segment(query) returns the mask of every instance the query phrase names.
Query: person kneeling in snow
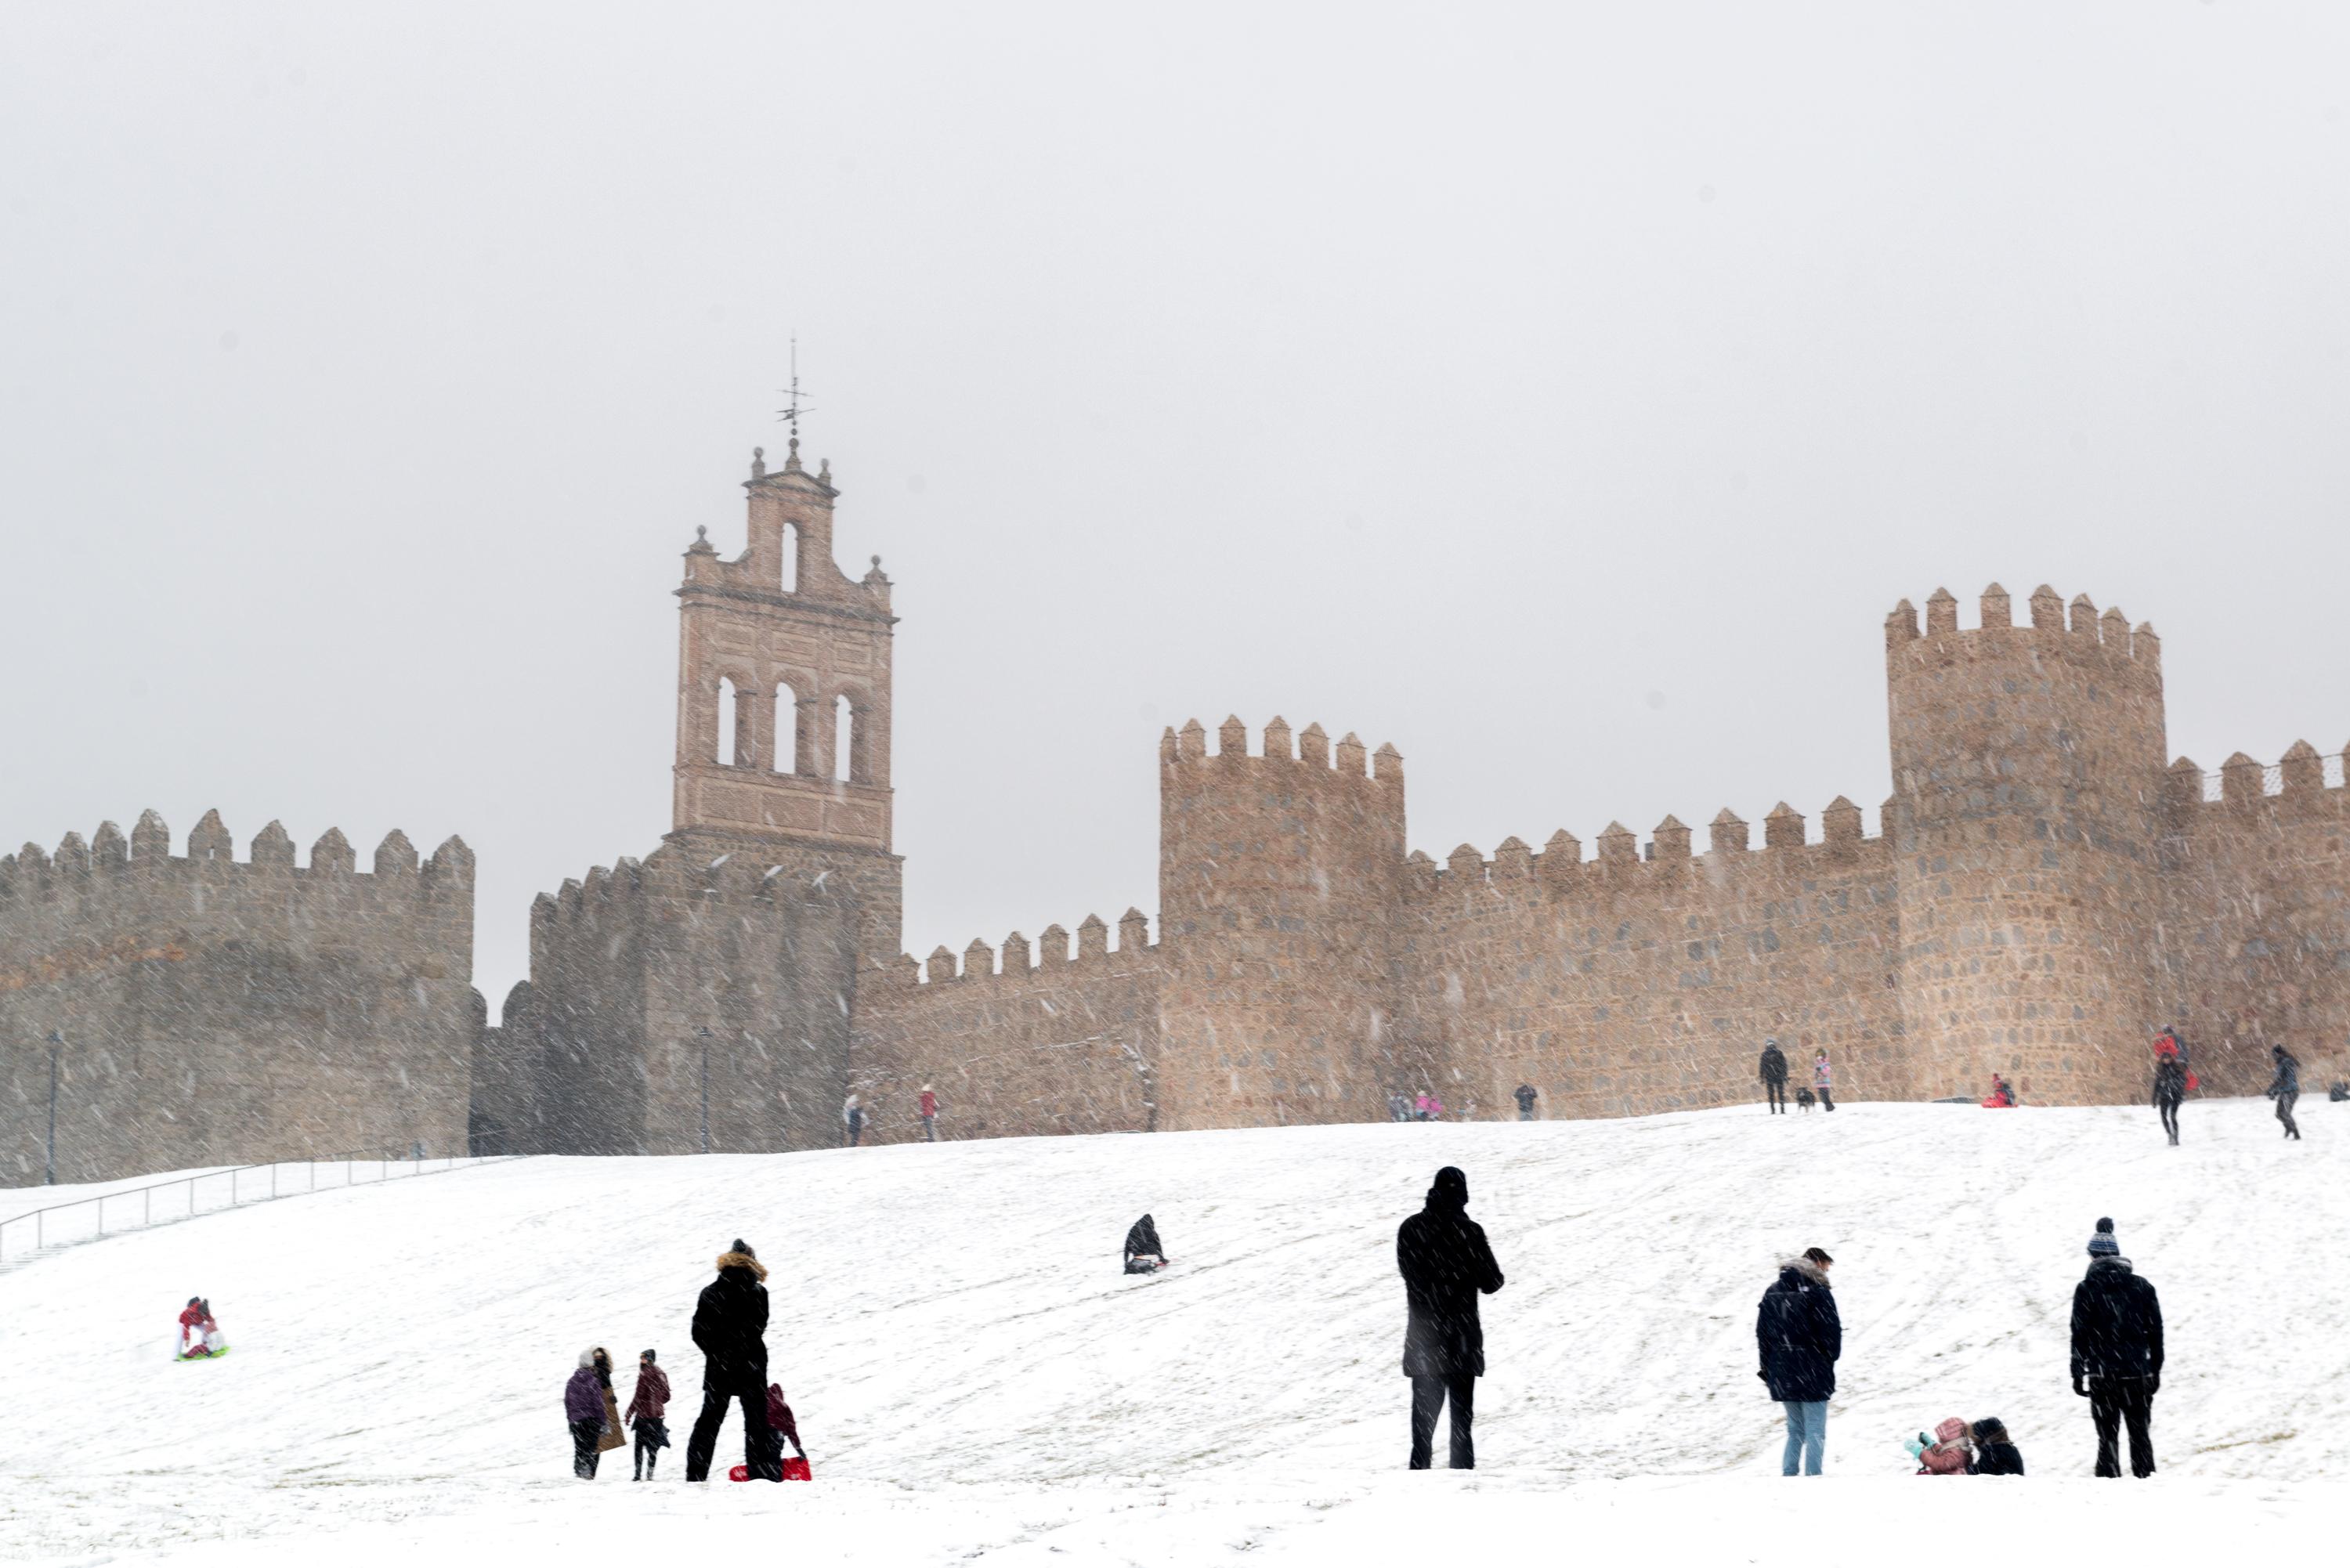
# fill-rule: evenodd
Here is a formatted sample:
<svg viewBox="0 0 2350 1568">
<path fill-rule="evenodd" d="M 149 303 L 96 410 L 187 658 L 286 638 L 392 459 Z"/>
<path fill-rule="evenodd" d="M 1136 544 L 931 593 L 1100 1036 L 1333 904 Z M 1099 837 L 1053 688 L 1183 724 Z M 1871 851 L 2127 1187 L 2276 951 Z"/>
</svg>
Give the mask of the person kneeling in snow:
<svg viewBox="0 0 2350 1568">
<path fill-rule="evenodd" d="M 1152 1216 L 1147 1213 L 1129 1229 L 1124 1243 L 1124 1272 L 1128 1274 L 1149 1274 L 1164 1267 L 1167 1261 Z"/>
<path fill-rule="evenodd" d="M 2022 1476 L 2025 1472 L 2023 1461 L 2000 1417 L 1989 1417 L 1973 1423 L 1972 1435 L 1976 1450 L 1976 1460 L 1971 1473 L 1985 1476 Z"/>
</svg>

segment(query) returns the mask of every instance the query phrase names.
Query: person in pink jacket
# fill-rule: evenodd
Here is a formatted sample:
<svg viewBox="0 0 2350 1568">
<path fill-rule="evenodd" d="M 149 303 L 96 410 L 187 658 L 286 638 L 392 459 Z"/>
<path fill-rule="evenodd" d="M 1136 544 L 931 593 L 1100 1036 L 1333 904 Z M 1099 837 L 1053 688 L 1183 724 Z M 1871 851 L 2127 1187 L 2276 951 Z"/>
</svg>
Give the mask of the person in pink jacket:
<svg viewBox="0 0 2350 1568">
<path fill-rule="evenodd" d="M 1824 1109 L 1831 1113 L 1835 1108 L 1832 1096 L 1832 1070 L 1826 1051 L 1823 1048 L 1817 1052 L 1814 1066 L 1814 1086 Z"/>
</svg>

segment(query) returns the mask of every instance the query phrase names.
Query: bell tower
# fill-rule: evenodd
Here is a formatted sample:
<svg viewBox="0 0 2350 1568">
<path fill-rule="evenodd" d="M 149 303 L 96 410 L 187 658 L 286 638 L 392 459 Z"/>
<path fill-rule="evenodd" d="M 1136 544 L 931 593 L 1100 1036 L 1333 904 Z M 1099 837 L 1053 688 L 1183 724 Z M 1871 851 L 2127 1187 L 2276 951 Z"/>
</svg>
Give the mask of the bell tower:
<svg viewBox="0 0 2350 1568">
<path fill-rule="evenodd" d="M 862 579 L 850 579 L 837 566 L 833 554 L 834 487 L 827 462 L 813 475 L 803 467 L 795 433 L 785 465 L 771 473 L 757 450 L 746 482 L 748 539 L 742 556 L 724 560 L 703 535 L 686 552 L 681 599 L 672 844 L 707 859 L 737 853 L 856 899 L 860 910 L 859 959 L 866 966 L 896 957 L 900 942 L 903 863 L 891 848 L 890 736 L 892 613 L 879 556 Z"/>
</svg>

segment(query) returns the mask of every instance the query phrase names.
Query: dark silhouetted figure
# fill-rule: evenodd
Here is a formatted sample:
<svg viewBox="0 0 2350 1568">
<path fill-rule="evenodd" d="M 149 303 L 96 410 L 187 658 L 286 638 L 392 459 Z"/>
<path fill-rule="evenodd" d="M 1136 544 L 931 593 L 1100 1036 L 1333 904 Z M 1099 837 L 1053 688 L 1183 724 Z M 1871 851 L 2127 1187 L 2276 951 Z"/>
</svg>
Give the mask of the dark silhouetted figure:
<svg viewBox="0 0 2350 1568">
<path fill-rule="evenodd" d="M 1534 1109 L 1538 1093 L 1531 1085 L 1522 1084 L 1513 1093 L 1518 1110 L 1518 1119 L 1523 1122 L 1534 1120 Z"/>
<path fill-rule="evenodd" d="M 2187 1071 L 2175 1054 L 2158 1055 L 2153 1085 L 2153 1104 L 2158 1109 L 2170 1146 L 2179 1144 L 2178 1112 L 2186 1093 Z"/>
<path fill-rule="evenodd" d="M 1464 1173 L 1448 1166 L 1437 1173 L 1422 1210 L 1401 1222 L 1397 1238 L 1398 1265 L 1406 1287 L 1409 1320 L 1401 1367 L 1412 1385 L 1410 1469 L 1423 1469 L 1430 1467 L 1432 1438 L 1438 1414 L 1451 1401 L 1450 1466 L 1461 1469 L 1474 1469 L 1472 1428 L 1475 1379 L 1485 1372 L 1478 1295 L 1500 1291 L 1504 1281 L 1482 1227 L 1465 1214 L 1468 1192 Z"/>
<path fill-rule="evenodd" d="M 2126 1425 L 2128 1435 L 2133 1475 L 2143 1479 L 2156 1470 L 2150 1434 L 2151 1400 L 2159 1388 L 2165 1354 L 2163 1323 L 2157 1292 L 2150 1282 L 2136 1275 L 2130 1261 L 2121 1256 L 2111 1219 L 2100 1219 L 2087 1248 L 2091 1260 L 2086 1275 L 2075 1290 L 2071 1322 L 2071 1372 L 2075 1394 L 2090 1399 L 2097 1442 L 2096 1476 L 2118 1477 L 2117 1433 Z"/>
<path fill-rule="evenodd" d="M 2273 1079 L 2264 1093 L 2275 1101 L 2277 1118 L 2282 1127 L 2284 1137 L 2296 1140 L 2302 1138 L 2293 1113 L 2300 1093 L 2297 1060 L 2282 1044 L 2272 1048 L 2275 1069 Z"/>
<path fill-rule="evenodd" d="M 1784 1412 L 1787 1435 L 1783 1456 L 1783 1474 L 1815 1476 L 1823 1472 L 1827 1403 L 1835 1391 L 1835 1366 L 1841 1355 L 1841 1323 L 1827 1277 L 1834 1260 L 1822 1249 L 1814 1247 L 1782 1264 L 1778 1278 L 1759 1301 L 1756 1328 L 1760 1377 Z"/>
<path fill-rule="evenodd" d="M 1151 1215 L 1146 1214 L 1128 1230 L 1124 1245 L 1124 1272 L 1130 1274 L 1145 1274 L 1157 1272 L 1166 1262 L 1163 1247 Z"/>
<path fill-rule="evenodd" d="M 1766 1104 L 1770 1114 L 1786 1114 L 1785 1091 L 1789 1075 L 1787 1061 L 1775 1038 L 1768 1038 L 1761 1054 L 1758 1074 L 1766 1092 Z"/>
<path fill-rule="evenodd" d="M 2000 1417 L 1988 1417 L 1972 1424 L 1971 1432 L 1975 1444 L 1977 1458 L 1969 1473 L 1982 1476 L 2022 1476 L 2026 1473 L 2022 1459 Z"/>
<path fill-rule="evenodd" d="M 763 1336 L 769 1316 L 768 1295 L 762 1283 L 767 1272 L 747 1243 L 737 1238 L 732 1249 L 716 1260 L 717 1278 L 701 1293 L 691 1324 L 691 1337 L 705 1356 L 702 1407 L 691 1434 L 686 1455 L 686 1480 L 695 1483 L 707 1480 L 719 1430 L 730 1402 L 741 1405 L 745 1430 L 745 1464 L 752 1479 L 781 1481 L 780 1453 L 766 1416 L 767 1356 Z"/>
</svg>

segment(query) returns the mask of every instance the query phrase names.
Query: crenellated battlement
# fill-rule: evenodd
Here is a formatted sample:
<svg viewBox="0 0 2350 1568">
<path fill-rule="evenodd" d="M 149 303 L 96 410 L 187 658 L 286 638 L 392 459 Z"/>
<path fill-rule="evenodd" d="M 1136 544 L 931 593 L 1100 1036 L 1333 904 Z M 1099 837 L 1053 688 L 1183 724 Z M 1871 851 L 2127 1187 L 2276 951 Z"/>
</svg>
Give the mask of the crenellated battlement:
<svg viewBox="0 0 2350 1568">
<path fill-rule="evenodd" d="M 1646 846 L 1618 821 L 1597 836 L 1596 858 L 1584 859 L 1581 841 L 1562 828 L 1537 853 L 1514 836 L 1503 841 L 1489 859 L 1470 844 L 1457 846 L 1440 866 L 1422 850 L 1407 856 L 1406 898 L 1419 903 L 1478 892 L 1495 895 L 1566 898 L 1644 886 L 1660 886 L 1692 874 L 1721 877 L 1745 867 L 1803 875 L 1814 865 L 1830 867 L 1884 848 L 1885 837 L 1865 836 L 1862 809 L 1840 795 L 1822 811 L 1822 838 L 1808 840 L 1806 819 L 1783 801 L 1767 815 L 1762 849 L 1752 847 L 1749 825 L 1726 807 L 1711 820 L 1707 850 L 1693 853 L 1692 831 L 1671 814 L 1658 824 Z"/>
<path fill-rule="evenodd" d="M 1940 587 L 1926 602 L 1922 631 L 1918 609 L 1906 597 L 1887 615 L 1885 630 L 1888 671 L 1895 675 L 1953 659 L 1996 649 L 2002 651 L 2022 640 L 2041 653 L 2054 653 L 2077 660 L 2097 659 L 2117 673 L 2159 681 L 2161 644 L 2149 622 L 2133 627 L 2117 606 L 2100 613 L 2086 594 L 2077 595 L 2069 604 L 2044 583 L 2029 597 L 2027 621 L 2017 625 L 2010 595 L 1995 582 L 1979 597 L 1977 625 L 1961 628 L 1957 597 Z"/>
<path fill-rule="evenodd" d="M 1218 727 L 1216 751 L 1209 752 L 1206 729 L 1196 718 L 1163 732 L 1160 742 L 1161 766 L 1201 764 L 1232 768 L 1253 763 L 1284 769 L 1284 778 L 1310 784 L 1317 772 L 1337 780 L 1364 780 L 1367 770 L 1369 783 L 1400 788 L 1403 783 L 1402 756 L 1391 743 L 1383 743 L 1373 753 L 1350 732 L 1333 745 L 1318 722 L 1294 734 L 1285 720 L 1276 715 L 1262 730 L 1262 750 L 1252 754 L 1247 726 L 1233 715 Z"/>
<path fill-rule="evenodd" d="M 903 987 L 928 986 L 972 981 L 1015 981 L 1113 962 L 1125 966 L 1158 961 L 1161 949 L 1149 939 L 1149 918 L 1130 907 L 1118 921 L 1118 940 L 1114 950 L 1109 943 L 1109 927 L 1097 915 L 1088 915 L 1077 927 L 1073 952 L 1070 931 L 1056 924 L 1045 927 L 1033 950 L 1028 939 L 1017 930 L 1007 935 L 999 950 L 975 938 L 960 955 L 943 946 L 934 949 L 925 962 L 905 953 L 883 968 L 888 979 Z"/>
<path fill-rule="evenodd" d="M 2189 757 L 2177 758 L 2164 775 L 2164 805 L 2174 831 L 2190 831 L 2199 819 L 2216 819 L 2220 813 L 2243 813 L 2267 803 L 2282 811 L 2342 812 L 2350 802 L 2350 750 L 2323 754 L 2303 739 L 2293 743 L 2275 764 L 2263 764 L 2243 752 L 2234 753 L 2214 772 L 2208 772 Z"/>
<path fill-rule="evenodd" d="M 421 926 L 447 923 L 437 947 L 458 979 L 469 974 L 474 858 L 463 839 L 452 836 L 422 862 L 406 835 L 395 829 L 379 843 L 367 871 L 358 869 L 355 851 L 339 829 L 330 828 L 313 844 L 307 865 L 297 865 L 294 840 L 276 820 L 254 836 L 245 860 L 235 858 L 231 835 L 216 811 L 208 812 L 189 834 L 185 856 L 172 856 L 170 830 L 158 812 L 142 812 L 127 837 L 113 821 L 102 823 L 88 840 L 68 831 L 51 854 L 32 842 L 0 860 L 0 940 L 9 950 L 36 953 L 129 928 L 157 934 L 165 924 L 251 923 L 304 946 L 351 940 L 385 919 Z"/>
</svg>

